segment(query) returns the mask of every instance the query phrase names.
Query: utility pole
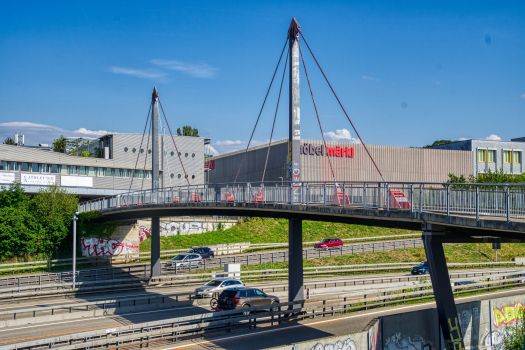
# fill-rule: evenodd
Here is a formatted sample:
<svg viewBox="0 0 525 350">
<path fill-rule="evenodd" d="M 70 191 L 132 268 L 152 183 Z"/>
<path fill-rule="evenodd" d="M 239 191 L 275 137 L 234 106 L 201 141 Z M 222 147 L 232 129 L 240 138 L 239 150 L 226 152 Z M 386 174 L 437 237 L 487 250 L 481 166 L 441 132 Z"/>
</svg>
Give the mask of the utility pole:
<svg viewBox="0 0 525 350">
<path fill-rule="evenodd" d="M 156 198 L 155 192 L 157 192 L 159 188 L 159 140 L 158 123 L 159 125 L 158 93 L 156 87 L 154 87 L 152 98 L 152 116 L 151 120 L 152 140 L 152 144 L 151 148 L 152 152 L 151 156 L 152 160 L 152 201 L 155 202 Z M 151 270 L 150 277 L 157 277 L 161 275 L 160 250 L 160 221 L 158 216 L 151 218 Z"/>
<path fill-rule="evenodd" d="M 289 50 L 290 50 L 289 59 L 290 68 L 289 71 L 289 154 L 288 158 L 289 168 L 289 180 L 292 185 L 292 195 L 290 199 L 291 203 L 300 201 L 301 195 L 301 178 L 300 129 L 300 97 L 299 74 L 299 48 L 298 46 L 299 34 L 301 30 L 297 21 L 294 17 L 288 30 Z"/>
<path fill-rule="evenodd" d="M 73 248 L 72 269 L 72 289 L 76 288 L 75 287 L 76 279 L 76 236 L 77 236 L 76 231 L 79 212 L 75 212 L 73 216 Z"/>
</svg>

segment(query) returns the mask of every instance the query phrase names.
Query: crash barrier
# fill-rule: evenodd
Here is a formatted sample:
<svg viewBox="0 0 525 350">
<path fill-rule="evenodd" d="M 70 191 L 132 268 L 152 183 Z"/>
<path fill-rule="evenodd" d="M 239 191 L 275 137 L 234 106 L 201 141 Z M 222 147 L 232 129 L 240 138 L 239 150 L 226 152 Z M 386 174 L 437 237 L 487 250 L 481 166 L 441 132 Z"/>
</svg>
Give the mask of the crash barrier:
<svg viewBox="0 0 525 350">
<path fill-rule="evenodd" d="M 56 259 L 24 262 L 17 262 L 0 264 L 0 273 L 7 272 L 23 271 L 44 270 L 48 271 L 61 267 L 71 267 L 72 263 L 72 258 Z M 118 256 L 96 257 L 79 257 L 76 259 L 77 267 L 85 265 L 114 265 L 135 263 L 143 259 L 149 260 L 152 252 L 140 252 L 133 254 L 122 254 Z M 287 247 L 289 243 L 264 243 L 252 244 L 249 242 L 241 242 L 239 243 L 232 243 L 216 245 L 206 245 L 214 251 L 215 255 L 227 254 L 235 254 L 250 250 L 283 247 Z M 421 237 L 420 233 L 414 234 L 390 235 L 383 236 L 363 237 L 341 239 L 345 242 L 364 241 L 373 241 L 393 239 L 399 239 L 407 237 Z M 181 253 L 187 252 L 189 248 L 184 249 L 164 250 L 160 252 L 161 259 L 171 258 Z M 303 246 L 312 245 L 318 242 L 303 242 Z"/>
<path fill-rule="evenodd" d="M 104 280 L 96 280 L 77 282 L 74 289 L 71 282 L 53 283 L 33 286 L 25 285 L 8 288 L 3 288 L 0 294 L 0 299 L 9 299 L 42 296 L 54 296 L 75 293 L 95 293 L 116 288 L 120 290 L 143 288 L 141 289 L 154 288 L 160 285 L 166 287 L 198 284 L 216 277 L 224 277 L 223 273 L 209 272 L 210 273 L 174 274 L 151 278 L 147 277 L 119 278 Z M 397 272 L 410 270 L 414 263 L 383 263 L 379 264 L 343 265 L 336 266 L 304 267 L 304 278 L 312 278 L 351 275 L 374 272 Z M 288 278 L 288 269 L 270 269 L 266 270 L 240 271 L 240 278 L 244 281 L 263 281 L 284 280 Z M 509 262 L 500 262 L 496 263 L 454 263 L 448 264 L 449 269 L 458 268 L 505 267 L 524 266 Z M 372 281 L 394 281 L 403 277 L 390 276 L 374 279 Z M 466 275 L 483 276 L 493 274 L 494 270 L 486 272 L 471 272 Z M 357 281 L 347 282 L 356 286 Z M 344 281 L 344 286 L 348 285 Z"/>
<path fill-rule="evenodd" d="M 280 262 L 288 260 L 288 251 L 279 251 L 277 252 L 264 252 L 213 258 L 214 259 L 204 259 L 200 265 L 195 265 L 181 266 L 176 269 L 168 267 L 166 262 L 162 262 L 161 265 L 163 274 L 176 273 L 180 271 L 191 271 L 223 268 L 226 264 L 237 263 L 245 265 L 254 265 L 258 264 Z M 420 247 L 423 245 L 422 240 L 418 239 L 411 240 L 389 241 L 356 244 L 325 250 L 303 249 L 303 258 L 307 259 L 311 259 L 341 255 L 349 255 L 359 253 L 373 252 Z M 150 264 L 135 264 L 133 265 L 123 266 L 101 267 L 94 269 L 84 269 L 76 271 L 76 281 L 83 281 L 111 279 L 133 275 L 148 277 L 149 273 Z M 41 286 L 42 284 L 68 282 L 72 281 L 72 274 L 69 272 L 53 273 L 2 278 L 0 280 L 0 289 L 10 286 L 33 285 Z"/>
<path fill-rule="evenodd" d="M 262 326 L 272 327 L 288 320 L 302 320 L 330 316 L 349 312 L 396 305 L 433 298 L 433 291 L 430 283 L 423 283 L 410 288 L 389 288 L 377 291 L 372 291 L 373 295 L 365 294 L 357 298 L 353 294 L 344 293 L 333 295 L 329 298 L 321 298 L 273 304 L 226 311 L 221 311 L 149 322 L 139 323 L 100 330 L 82 332 L 0 346 L 0 350 L 15 349 L 37 349 L 41 348 L 66 350 L 104 347 L 147 346 L 156 344 L 182 341 L 205 337 L 212 332 L 216 335 L 221 332 L 228 333 L 235 331 L 250 330 Z M 515 277 L 510 275 L 504 280 L 481 281 L 466 285 L 454 286 L 453 290 L 457 294 L 496 289 L 524 286 L 523 277 Z"/>
</svg>

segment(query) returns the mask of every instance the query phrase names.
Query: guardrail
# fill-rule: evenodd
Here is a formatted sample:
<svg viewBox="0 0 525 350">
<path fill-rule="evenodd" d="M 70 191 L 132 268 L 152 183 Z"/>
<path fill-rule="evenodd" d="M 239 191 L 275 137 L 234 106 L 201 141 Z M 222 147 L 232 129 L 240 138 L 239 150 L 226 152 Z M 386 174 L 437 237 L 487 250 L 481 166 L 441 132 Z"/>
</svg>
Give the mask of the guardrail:
<svg viewBox="0 0 525 350">
<path fill-rule="evenodd" d="M 0 350 L 15 349 L 35 349 L 42 348 L 67 350 L 106 347 L 113 347 L 148 346 L 161 343 L 175 342 L 203 337 L 212 332 L 219 332 L 230 333 L 237 330 L 251 330 L 263 325 L 273 326 L 287 320 L 302 320 L 310 318 L 322 317 L 359 310 L 365 310 L 433 298 L 433 291 L 430 283 L 425 283 L 409 288 L 390 288 L 372 292 L 373 294 L 365 294 L 358 298 L 351 294 L 345 293 L 334 295 L 329 299 L 323 298 L 280 303 L 226 311 L 212 312 L 151 322 L 140 323 L 99 330 L 82 332 L 0 346 Z M 480 282 L 453 287 L 454 292 L 458 294 L 502 288 L 524 286 L 523 277 L 513 277 L 509 274 L 510 278 Z"/>
<path fill-rule="evenodd" d="M 340 201 L 341 207 L 357 207 L 365 209 L 382 208 L 389 214 L 390 210 L 409 210 L 413 219 L 424 211 L 441 212 L 447 214 L 447 223 L 451 214 L 476 216 L 479 221 L 479 216 L 487 216 L 505 218 L 509 226 L 512 219 L 525 219 L 525 184 L 494 184 L 480 183 L 468 184 L 405 182 L 343 182 L 336 185 L 332 182 L 307 182 L 295 183 L 265 182 L 263 183 L 228 183 L 182 186 L 159 189 L 158 191 L 147 190 L 131 192 L 85 202 L 79 205 L 79 212 L 117 208 L 147 204 L 191 205 L 200 206 L 216 205 L 222 202 L 233 204 L 240 203 L 258 203 L 268 208 L 275 207 L 279 204 L 299 204 L 309 206 L 323 206 L 326 212 L 326 205 L 330 206 L 335 195 L 340 191 L 343 199 L 348 195 L 348 202 L 344 200 Z M 408 206 L 399 204 L 393 191 L 402 194 Z"/>
</svg>

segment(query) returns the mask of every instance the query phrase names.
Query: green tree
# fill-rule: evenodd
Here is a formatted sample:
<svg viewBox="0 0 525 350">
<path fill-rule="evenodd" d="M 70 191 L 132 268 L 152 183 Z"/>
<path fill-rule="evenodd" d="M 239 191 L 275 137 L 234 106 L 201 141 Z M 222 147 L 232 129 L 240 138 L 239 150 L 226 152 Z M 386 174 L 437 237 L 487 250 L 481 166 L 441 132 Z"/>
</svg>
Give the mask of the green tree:
<svg viewBox="0 0 525 350">
<path fill-rule="evenodd" d="M 457 139 L 456 141 L 448 140 L 435 140 L 433 144 L 429 145 L 422 146 L 425 147 L 423 148 L 429 147 L 441 145 L 457 142 Z"/>
<path fill-rule="evenodd" d="M 0 189 L 0 208 L 12 207 L 17 208 L 22 207 L 26 207 L 30 202 L 30 196 L 26 195 L 25 192 L 20 183 L 12 183 L 8 187 L 2 186 Z"/>
<path fill-rule="evenodd" d="M 65 152 L 67 145 L 67 140 L 62 134 L 59 138 L 54 140 L 53 145 L 53 150 L 54 152 L 63 153 Z"/>
<path fill-rule="evenodd" d="M 525 340 L 525 327 L 524 314 L 523 310 L 518 310 L 516 317 L 517 320 L 521 319 L 521 321 L 516 322 L 515 326 L 509 325 L 506 326 L 502 346 L 503 350 L 522 350 L 525 346 L 524 344 Z"/>
<path fill-rule="evenodd" d="M 183 126 L 182 131 L 182 133 L 180 128 L 177 128 L 177 135 L 180 136 L 186 136 L 199 137 L 198 130 L 197 128 L 193 128 L 190 126 Z"/>
<path fill-rule="evenodd" d="M 90 153 L 87 151 L 82 151 L 80 155 L 82 157 L 90 157 Z"/>
<path fill-rule="evenodd" d="M 10 145 L 15 145 L 15 144 L 14 140 L 10 137 L 8 137 L 4 140 L 3 144 Z"/>
</svg>

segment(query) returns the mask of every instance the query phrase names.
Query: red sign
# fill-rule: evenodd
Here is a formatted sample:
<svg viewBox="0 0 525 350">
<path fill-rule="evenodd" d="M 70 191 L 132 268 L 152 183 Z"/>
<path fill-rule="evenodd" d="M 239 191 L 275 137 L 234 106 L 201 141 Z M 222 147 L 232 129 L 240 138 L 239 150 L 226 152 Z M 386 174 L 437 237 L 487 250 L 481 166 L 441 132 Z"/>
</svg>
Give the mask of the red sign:
<svg viewBox="0 0 525 350">
<path fill-rule="evenodd" d="M 206 169 L 207 169 L 211 170 L 215 168 L 215 165 L 214 160 L 209 160 L 211 161 L 206 161 L 204 167 Z"/>
<path fill-rule="evenodd" d="M 327 147 L 326 155 L 336 157 L 347 157 L 354 158 L 354 147 L 343 147 L 337 146 L 335 147 Z M 316 146 L 309 144 L 301 145 L 300 150 L 301 154 L 321 156 L 325 155 L 324 146 Z"/>
</svg>

